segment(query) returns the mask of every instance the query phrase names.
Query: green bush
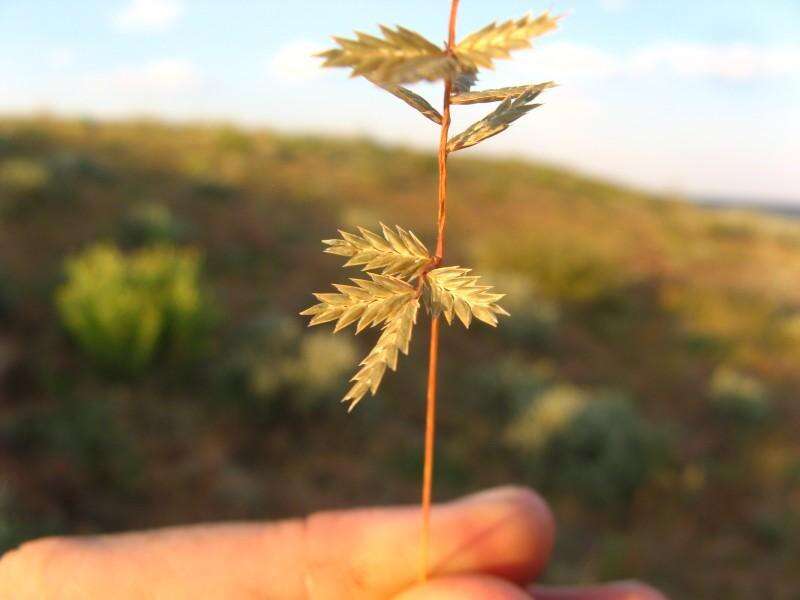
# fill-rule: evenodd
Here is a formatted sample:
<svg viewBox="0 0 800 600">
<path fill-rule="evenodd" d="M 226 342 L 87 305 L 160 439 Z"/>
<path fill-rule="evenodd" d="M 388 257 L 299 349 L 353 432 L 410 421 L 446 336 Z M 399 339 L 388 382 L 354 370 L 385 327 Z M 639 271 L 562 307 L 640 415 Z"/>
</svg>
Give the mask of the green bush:
<svg viewBox="0 0 800 600">
<path fill-rule="evenodd" d="M 531 363 L 515 356 L 488 363 L 485 367 L 468 372 L 460 391 L 461 403 L 467 410 L 480 412 L 486 418 L 508 419 L 508 415 L 517 413 L 528 405 L 531 397 L 537 396 L 551 385 L 551 365 L 545 361 Z"/>
<path fill-rule="evenodd" d="M 79 179 L 86 179 L 98 181 L 105 181 L 110 179 L 111 175 L 106 168 L 89 156 L 79 152 L 66 150 L 62 150 L 49 155 L 47 159 L 47 163 L 51 172 L 56 179 L 61 183 Z"/>
<path fill-rule="evenodd" d="M 162 243 L 174 243 L 182 241 L 186 233 L 186 225 L 175 217 L 167 206 L 156 203 L 144 203 L 134 207 L 122 220 L 119 226 L 118 238 L 121 244 L 127 247 L 136 247 Z"/>
<path fill-rule="evenodd" d="M 709 392 L 712 408 L 717 415 L 724 419 L 743 426 L 750 426 L 762 423 L 768 416 L 770 412 L 770 406 L 766 388 L 758 379 L 727 367 L 719 367 L 714 373 L 711 379 Z"/>
<path fill-rule="evenodd" d="M 207 344 L 212 318 L 209 301 L 200 286 L 200 256 L 196 251 L 163 245 L 150 247 L 125 255 L 112 245 L 98 244 L 66 262 L 67 281 L 57 290 L 56 302 L 64 326 L 84 351 L 103 369 L 116 374 L 135 375 L 145 370 L 162 351 L 178 359 L 194 358 Z"/>
<path fill-rule="evenodd" d="M 503 271 L 514 271 L 522 274 L 535 284 L 537 291 L 542 297 L 561 304 L 588 305 L 608 302 L 619 298 L 631 280 L 631 274 L 622 261 L 620 253 L 588 238 L 573 237 L 556 230 L 547 236 L 532 236 L 511 241 L 505 237 L 498 237 L 487 241 L 486 245 L 479 248 L 480 254 L 487 265 Z"/>
<path fill-rule="evenodd" d="M 713 237 L 721 239 L 729 239 L 744 242 L 748 241 L 756 237 L 763 228 L 753 222 L 750 213 L 737 211 L 735 212 L 716 214 L 713 219 L 708 223 L 707 228 L 708 233 Z"/>
<path fill-rule="evenodd" d="M 488 273 L 485 279 L 508 295 L 503 299 L 502 304 L 510 313 L 510 317 L 505 327 L 498 328 L 498 332 L 510 342 L 525 348 L 536 348 L 551 340 L 557 329 L 559 314 L 557 305 L 543 297 L 534 284 L 532 278 L 515 273 Z"/>
<path fill-rule="evenodd" d="M 297 319 L 277 314 L 269 314 L 247 325 L 246 330 L 241 336 L 225 370 L 225 378 L 230 395 L 247 411 L 260 418 L 268 418 L 278 412 L 306 413 L 325 403 L 335 407 L 339 394 L 343 393 L 341 377 L 352 369 L 358 358 L 355 346 L 350 339 L 330 336 L 322 332 L 306 334 Z"/>
<path fill-rule="evenodd" d="M 216 135 L 216 149 L 224 153 L 234 153 L 247 154 L 253 151 L 254 147 L 254 140 L 252 136 L 245 132 L 231 126 L 223 126 Z"/>
<path fill-rule="evenodd" d="M 101 486 L 103 493 L 124 492 L 134 489 L 140 481 L 142 474 L 142 459 L 137 450 L 135 437 L 124 421 L 121 403 L 111 397 L 85 399 L 65 399 L 53 406 L 44 408 L 37 407 L 12 421 L 5 423 L 0 431 L 9 446 L 16 453 L 35 460 L 45 457 L 55 457 L 68 463 L 71 474 L 85 482 L 90 481 Z"/>
<path fill-rule="evenodd" d="M 10 155 L 13 149 L 13 143 L 11 137 L 7 135 L 0 133 L 0 158 Z"/>
<path fill-rule="evenodd" d="M 0 481 L 0 555 L 18 546 L 25 541 L 36 538 L 55 534 L 63 530 L 63 523 L 59 523 L 59 518 L 48 515 L 42 515 L 32 503 L 26 504 L 21 490 L 15 490 L 10 483 L 14 478 L 8 478 Z"/>
<path fill-rule="evenodd" d="M 661 435 L 638 414 L 633 404 L 623 397 L 610 393 L 591 394 L 572 386 L 556 386 L 533 400 L 532 405 L 509 427 L 507 439 L 516 449 L 528 452 L 528 470 L 537 483 L 557 491 L 576 495 L 587 504 L 626 507 L 636 490 L 644 484 L 661 462 L 662 454 Z"/>
<path fill-rule="evenodd" d="M 25 207 L 25 200 L 36 198 L 44 192 L 50 183 L 50 171 L 38 161 L 18 158 L 0 161 L 0 215 L 18 212 Z"/>
<path fill-rule="evenodd" d="M 48 185 L 50 177 L 49 170 L 38 161 L 29 159 L 15 158 L 0 162 L 0 190 L 16 195 L 29 195 L 42 191 Z"/>
<path fill-rule="evenodd" d="M 558 434 L 566 428 L 574 417 L 585 409 L 589 400 L 588 395 L 577 387 L 567 384 L 560 384 L 549 388 L 537 396 L 518 419 L 509 427 L 507 437 L 515 446 L 527 450 L 541 450 Z"/>
</svg>

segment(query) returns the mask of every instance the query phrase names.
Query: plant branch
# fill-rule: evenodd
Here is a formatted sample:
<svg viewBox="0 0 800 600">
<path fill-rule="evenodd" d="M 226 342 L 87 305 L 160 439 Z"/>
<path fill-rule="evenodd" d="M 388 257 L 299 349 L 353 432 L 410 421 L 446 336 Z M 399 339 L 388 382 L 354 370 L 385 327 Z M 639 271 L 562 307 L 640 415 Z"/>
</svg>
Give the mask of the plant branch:
<svg viewBox="0 0 800 600">
<path fill-rule="evenodd" d="M 422 529 L 420 569 L 420 580 L 424 582 L 428 579 L 429 567 L 430 525 L 430 510 L 432 494 L 435 433 L 436 398 L 439 330 L 439 316 L 433 316 L 431 322 L 431 333 L 430 337 L 428 379 L 426 403 L 425 451 L 423 473 L 422 506 Z M 432 262 L 434 267 L 439 265 L 443 258 L 447 210 L 447 146 L 450 122 L 450 102 L 452 87 L 452 77 L 446 77 L 444 84 L 443 106 L 440 139 L 438 154 L 438 174 L 439 178 L 438 193 L 437 228 L 437 240 L 435 252 Z M 455 44 L 455 30 L 459 0 L 451 0 L 451 5 L 448 32 L 447 53 L 451 55 Z"/>
</svg>

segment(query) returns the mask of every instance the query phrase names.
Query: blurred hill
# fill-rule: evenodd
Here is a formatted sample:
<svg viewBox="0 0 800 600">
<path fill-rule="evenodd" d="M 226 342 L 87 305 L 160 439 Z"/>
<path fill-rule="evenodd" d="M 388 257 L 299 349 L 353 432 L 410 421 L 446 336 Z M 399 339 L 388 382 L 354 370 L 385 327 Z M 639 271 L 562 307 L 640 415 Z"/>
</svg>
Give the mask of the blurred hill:
<svg viewBox="0 0 800 600">
<path fill-rule="evenodd" d="M 792 218 L 800 218 L 800 203 L 795 200 L 787 200 L 778 202 L 766 201 L 758 199 L 742 198 L 712 198 L 701 197 L 695 199 L 695 202 L 702 206 L 712 208 L 721 209 L 742 210 L 765 213 L 770 215 L 774 215 Z"/>
<path fill-rule="evenodd" d="M 0 128 L 0 549 L 41 534 L 95 532 L 211 519 L 280 517 L 327 507 L 417 501 L 422 440 L 426 318 L 418 328 L 411 352 L 375 398 L 366 399 L 351 416 L 338 404 L 350 373 L 374 336 L 307 330 L 297 312 L 344 275 L 335 257 L 322 254 L 319 239 L 334 237 L 337 228 L 376 227 L 379 221 L 411 228 L 430 246 L 434 238 L 436 162 L 432 155 L 355 140 L 244 131 L 228 126 L 178 126 L 161 123 L 5 119 Z M 497 328 L 447 329 L 444 334 L 436 496 L 443 499 L 488 485 L 512 482 L 539 487 L 554 506 L 562 530 L 551 582 L 636 577 L 654 582 L 678 598 L 795 598 L 800 585 L 800 457 L 798 445 L 800 366 L 800 223 L 741 210 L 720 211 L 647 195 L 551 167 L 512 160 L 476 159 L 453 157 L 447 262 L 471 266 L 508 296 L 504 303 L 512 315 Z"/>
</svg>

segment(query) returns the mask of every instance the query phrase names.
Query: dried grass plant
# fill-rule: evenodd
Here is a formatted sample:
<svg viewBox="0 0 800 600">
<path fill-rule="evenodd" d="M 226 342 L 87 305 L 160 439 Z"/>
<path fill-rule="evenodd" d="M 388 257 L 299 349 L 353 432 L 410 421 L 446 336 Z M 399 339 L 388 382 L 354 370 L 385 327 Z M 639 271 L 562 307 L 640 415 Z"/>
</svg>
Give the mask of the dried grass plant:
<svg viewBox="0 0 800 600">
<path fill-rule="evenodd" d="M 533 102 L 552 82 L 485 90 L 472 90 L 480 68 L 493 68 L 495 60 L 509 58 L 511 51 L 530 47 L 530 40 L 555 28 L 558 20 L 547 13 L 491 24 L 455 42 L 459 0 L 451 0 L 447 42 L 442 48 L 410 29 L 380 26 L 382 37 L 356 32 L 355 39 L 334 37 L 337 47 L 320 54 L 326 67 L 350 67 L 353 76 L 362 76 L 407 103 L 440 128 L 438 167 L 437 239 L 433 254 L 412 231 L 380 224 L 380 234 L 360 227 L 357 234 L 340 231 L 340 238 L 324 240 L 325 252 L 347 258 L 344 267 L 361 267 L 369 279 L 351 279 L 352 284 L 334 284 L 335 292 L 314 294 L 319 302 L 300 313 L 311 317 L 310 326 L 335 321 L 335 332 L 355 324 L 356 333 L 368 328 L 380 328 L 379 339 L 361 363 L 343 400 L 351 410 L 369 393 L 375 395 L 388 368 L 395 371 L 400 353 L 407 354 L 421 304 L 431 318 L 422 499 L 420 580 L 428 578 L 430 513 L 433 472 L 439 331 L 441 316 L 450 324 L 456 319 L 468 328 L 474 318 L 494 327 L 505 311 L 498 303 L 502 297 L 467 268 L 443 265 L 447 216 L 447 162 L 449 154 L 475 145 L 504 131 L 515 121 L 540 105 Z M 451 109 L 454 105 L 500 102 L 492 112 L 460 133 L 450 138 Z M 419 95 L 402 85 L 425 81 L 443 81 L 444 90 L 441 113 Z"/>
</svg>

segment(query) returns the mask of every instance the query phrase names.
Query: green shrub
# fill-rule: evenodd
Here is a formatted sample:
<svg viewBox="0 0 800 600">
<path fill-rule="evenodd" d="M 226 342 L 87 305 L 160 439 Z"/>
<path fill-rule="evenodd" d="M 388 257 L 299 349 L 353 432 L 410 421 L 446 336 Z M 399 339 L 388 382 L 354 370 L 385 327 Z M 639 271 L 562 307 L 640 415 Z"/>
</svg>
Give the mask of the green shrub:
<svg viewBox="0 0 800 600">
<path fill-rule="evenodd" d="M 642 418 L 627 399 L 611 393 L 590 394 L 572 386 L 556 386 L 533 400 L 532 405 L 509 427 L 507 439 L 516 448 L 528 452 L 528 470 L 539 484 L 561 492 L 577 495 L 579 499 L 589 504 L 624 507 L 630 502 L 634 493 L 650 476 L 659 465 L 662 457 L 661 435 Z"/>
<path fill-rule="evenodd" d="M 44 457 L 55 457 L 69 464 L 69 474 L 80 481 L 97 483 L 105 493 L 130 491 L 138 484 L 142 474 L 142 464 L 133 434 L 124 423 L 122 407 L 112 396 L 94 399 L 65 399 L 51 407 L 43 408 L 37 407 L 9 423 L 5 423 L 2 433 L 15 453 L 34 460 Z"/>
<path fill-rule="evenodd" d="M 551 441 L 553 437 L 565 429 L 574 417 L 586 408 L 589 399 L 586 393 L 574 386 L 567 384 L 562 384 L 551 387 L 537 396 L 535 400 L 509 428 L 508 433 L 508 439 L 516 446 L 522 449 L 540 451 Z"/>
<path fill-rule="evenodd" d="M 4 160 L 0 159 L 0 201 L 3 205 L 2 212 L 11 213 L 19 213 L 34 205 L 30 200 L 45 201 L 50 200 L 71 201 L 78 197 L 80 191 L 79 184 L 85 180 L 104 181 L 109 179 L 108 173 L 87 157 L 75 152 L 59 151 L 40 159 L 34 158 L 15 157 Z"/>
<path fill-rule="evenodd" d="M 254 138 L 247 133 L 231 126 L 225 126 L 218 131 L 216 138 L 216 149 L 224 153 L 232 153 L 247 154 L 253 151 L 254 147 Z"/>
<path fill-rule="evenodd" d="M 210 201 L 223 201 L 231 199 L 237 193 L 237 189 L 233 186 L 223 182 L 210 179 L 197 179 L 193 184 L 191 193 L 199 199 Z"/>
<path fill-rule="evenodd" d="M 514 271 L 522 274 L 536 285 L 536 289 L 542 297 L 563 304 L 590 305 L 596 303 L 606 303 L 619 297 L 630 283 L 633 277 L 622 260 L 620 252 L 604 246 L 601 242 L 567 235 L 559 230 L 555 230 L 546 236 L 537 235 L 511 241 L 505 237 L 492 238 L 479 247 L 479 252 L 487 265 L 503 271 Z"/>
<path fill-rule="evenodd" d="M 10 155 L 13 149 L 13 143 L 10 136 L 5 134 L 0 133 L 0 158 Z"/>
<path fill-rule="evenodd" d="M 0 215 L 16 212 L 24 207 L 24 201 L 38 197 L 46 190 L 50 182 L 50 174 L 47 168 L 39 162 L 34 160 L 16 158 L 0 161 Z"/>
<path fill-rule="evenodd" d="M 127 247 L 136 247 L 162 243 L 174 243 L 182 241 L 186 233 L 186 224 L 176 219 L 168 207 L 157 203 L 144 203 L 134 207 L 122 220 L 119 227 L 118 238 L 121 244 Z"/>
<path fill-rule="evenodd" d="M 462 406 L 471 411 L 478 411 L 486 418 L 496 417 L 505 421 L 509 414 L 516 414 L 530 403 L 530 398 L 542 393 L 551 383 L 551 366 L 548 362 L 531 363 L 515 357 L 510 357 L 491 362 L 482 368 L 469 371 L 466 375 L 460 394 Z"/>
<path fill-rule="evenodd" d="M 0 190 L 16 195 L 29 195 L 43 190 L 49 183 L 50 174 L 47 168 L 38 161 L 27 159 L 15 158 L 0 162 Z"/>
<path fill-rule="evenodd" d="M 79 345 L 100 367 L 115 374 L 132 375 L 140 373 L 149 366 L 161 351 L 181 359 L 194 357 L 206 345 L 212 319 L 210 304 L 199 285 L 200 257 L 196 251 L 168 246 L 154 246 L 124 256 L 115 246 L 98 244 L 66 262 L 67 281 L 58 289 L 56 301 L 63 324 Z"/>
<path fill-rule="evenodd" d="M 760 229 L 759 225 L 752 220 L 752 215 L 746 212 L 741 212 L 737 211 L 726 214 L 718 214 L 708 223 L 707 228 L 708 233 L 713 237 L 720 239 L 730 239 L 745 242 L 754 238 L 758 235 Z"/>
<path fill-rule="evenodd" d="M 549 341 L 556 332 L 559 318 L 559 312 L 555 303 L 544 298 L 535 287 L 531 278 L 514 273 L 489 273 L 485 278 L 495 286 L 504 291 L 507 295 L 503 300 L 503 306 L 509 311 L 511 315 L 506 327 L 498 329 L 499 333 L 510 342 L 526 348 L 537 347 Z"/>
<path fill-rule="evenodd" d="M 769 550 L 776 550 L 786 546 L 795 536 L 799 520 L 793 511 L 778 511 L 765 508 L 751 517 L 750 528 L 752 534 L 759 544 Z"/>
<path fill-rule="evenodd" d="M 59 518 L 52 515 L 42 515 L 35 503 L 25 503 L 22 490 L 15 490 L 10 483 L 16 478 L 10 477 L 0 481 L 0 556 L 27 540 L 52 535 L 64 530 L 63 523 L 59 523 Z"/>
<path fill-rule="evenodd" d="M 297 319 L 277 314 L 269 314 L 248 325 L 227 365 L 225 376 L 230 392 L 244 410 L 260 418 L 268 418 L 278 412 L 289 411 L 303 413 L 313 410 L 322 403 L 329 404 L 342 392 L 341 376 L 350 371 L 358 356 L 355 346 L 349 338 L 332 337 L 323 333 L 304 334 Z"/>
<path fill-rule="evenodd" d="M 46 164 L 51 174 L 52 187 L 60 189 L 67 188 L 74 193 L 75 184 L 81 181 L 108 182 L 113 179 L 112 173 L 106 168 L 89 156 L 75 151 L 63 150 L 50 154 L 47 158 Z"/>
<path fill-rule="evenodd" d="M 716 414 L 722 418 L 743 426 L 750 426 L 762 423 L 768 416 L 770 412 L 770 406 L 766 388 L 758 379 L 727 367 L 719 367 L 714 373 L 711 379 L 709 392 L 712 408 Z"/>
</svg>

